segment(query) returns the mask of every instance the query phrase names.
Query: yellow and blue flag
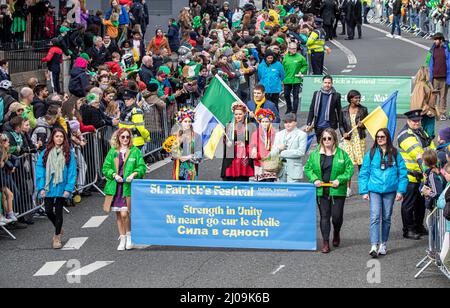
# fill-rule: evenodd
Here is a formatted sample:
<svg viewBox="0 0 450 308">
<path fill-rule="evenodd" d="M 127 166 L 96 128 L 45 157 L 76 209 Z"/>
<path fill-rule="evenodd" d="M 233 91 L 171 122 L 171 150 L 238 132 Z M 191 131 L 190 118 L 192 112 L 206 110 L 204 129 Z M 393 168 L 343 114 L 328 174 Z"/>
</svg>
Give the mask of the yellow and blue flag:
<svg viewBox="0 0 450 308">
<path fill-rule="evenodd" d="M 396 130 L 397 120 L 397 103 L 398 91 L 396 91 L 380 106 L 379 106 L 362 121 L 366 128 L 374 140 L 378 131 L 383 128 L 388 128 L 391 135 L 392 140 L 394 140 Z"/>
</svg>

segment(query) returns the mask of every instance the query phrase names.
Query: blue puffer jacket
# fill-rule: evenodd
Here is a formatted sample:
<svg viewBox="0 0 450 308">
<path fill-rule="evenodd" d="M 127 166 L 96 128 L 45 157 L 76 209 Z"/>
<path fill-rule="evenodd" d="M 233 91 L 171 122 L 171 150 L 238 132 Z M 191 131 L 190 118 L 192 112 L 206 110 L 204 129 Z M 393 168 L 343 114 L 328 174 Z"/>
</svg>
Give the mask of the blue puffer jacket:
<svg viewBox="0 0 450 308">
<path fill-rule="evenodd" d="M 258 72 L 258 78 L 261 84 L 265 87 L 266 93 L 271 94 L 277 93 L 278 94 L 282 92 L 282 83 L 284 79 L 285 75 L 283 65 L 279 61 L 275 62 L 269 66 L 267 64 L 265 60 L 259 65 Z"/>
<path fill-rule="evenodd" d="M 129 25 L 130 21 L 129 16 L 129 14 L 126 9 L 125 6 L 121 5 L 122 12 L 119 17 L 119 25 L 123 26 L 125 25 Z M 110 18 L 112 14 L 112 8 L 111 8 L 106 12 L 105 17 L 106 20 L 110 20 Z"/>
<path fill-rule="evenodd" d="M 390 167 L 386 170 L 381 170 L 381 161 L 382 157 L 380 149 L 377 149 L 371 162 L 371 150 L 365 155 L 362 168 L 359 177 L 359 191 L 360 195 L 365 195 L 370 192 L 382 194 L 398 192 L 404 195 L 407 191 L 408 181 L 406 165 L 399 152 L 397 156 L 397 160 L 393 162 L 394 166 Z M 386 163 L 388 159 L 386 156 Z"/>
<path fill-rule="evenodd" d="M 76 159 L 72 150 L 69 166 L 65 166 L 63 174 L 63 182 L 55 187 L 52 183 L 53 183 L 53 179 L 52 179 L 49 190 L 46 194 L 46 197 L 50 198 L 63 197 L 65 191 L 72 193 L 74 192 L 77 176 Z M 44 150 L 40 155 L 38 161 L 36 165 L 36 183 L 38 195 L 40 198 L 40 191 L 45 190 L 46 174 L 46 169 L 43 162 L 43 159 L 46 151 Z"/>
</svg>

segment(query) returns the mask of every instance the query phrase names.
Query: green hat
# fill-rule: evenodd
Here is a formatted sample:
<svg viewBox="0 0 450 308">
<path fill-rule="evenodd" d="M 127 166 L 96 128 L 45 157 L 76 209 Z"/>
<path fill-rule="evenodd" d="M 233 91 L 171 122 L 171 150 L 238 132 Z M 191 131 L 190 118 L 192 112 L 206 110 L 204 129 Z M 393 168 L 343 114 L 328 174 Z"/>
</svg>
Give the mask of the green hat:
<svg viewBox="0 0 450 308">
<path fill-rule="evenodd" d="M 90 104 L 94 102 L 99 100 L 98 96 L 96 94 L 92 93 L 91 93 L 87 95 L 86 100 L 88 104 Z"/>
<path fill-rule="evenodd" d="M 158 71 L 162 71 L 163 72 L 167 75 L 170 75 L 171 71 L 167 66 L 161 66 Z"/>
<path fill-rule="evenodd" d="M 283 38 L 279 37 L 276 39 L 276 42 L 282 45 L 283 44 L 285 44 L 285 40 Z"/>
<path fill-rule="evenodd" d="M 86 61 L 90 61 L 91 60 L 90 56 L 86 53 L 81 53 L 80 56 L 82 58 L 86 60 Z"/>
<path fill-rule="evenodd" d="M 60 33 L 66 33 L 70 31 L 71 29 L 67 27 L 63 26 L 61 26 L 59 30 L 60 30 Z"/>
<path fill-rule="evenodd" d="M 200 28 L 202 25 L 201 18 L 200 16 L 196 16 L 193 21 L 193 28 L 196 29 Z"/>
</svg>

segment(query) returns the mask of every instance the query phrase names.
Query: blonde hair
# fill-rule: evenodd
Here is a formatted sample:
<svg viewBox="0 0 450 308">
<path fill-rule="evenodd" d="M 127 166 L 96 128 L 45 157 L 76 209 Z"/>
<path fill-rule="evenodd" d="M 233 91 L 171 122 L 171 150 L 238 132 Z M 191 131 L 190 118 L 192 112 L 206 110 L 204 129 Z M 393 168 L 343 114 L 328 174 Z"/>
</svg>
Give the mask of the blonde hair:
<svg viewBox="0 0 450 308">
<path fill-rule="evenodd" d="M 130 129 L 126 128 L 121 128 L 115 132 L 114 133 L 111 138 L 111 142 L 110 143 L 111 147 L 117 150 L 120 150 L 120 136 L 126 132 L 128 132 L 131 138 L 130 139 L 129 147 L 130 149 L 133 145 L 133 135 Z"/>
<path fill-rule="evenodd" d="M 118 107 L 119 109 L 119 103 L 118 105 L 117 101 L 111 101 L 108 105 L 108 106 L 105 111 L 105 114 L 109 116 L 109 117 L 113 117 L 116 116 L 117 112 Z"/>
<path fill-rule="evenodd" d="M 113 12 L 111 15 L 111 20 L 112 22 L 116 22 L 119 21 L 120 16 L 117 12 Z"/>
</svg>

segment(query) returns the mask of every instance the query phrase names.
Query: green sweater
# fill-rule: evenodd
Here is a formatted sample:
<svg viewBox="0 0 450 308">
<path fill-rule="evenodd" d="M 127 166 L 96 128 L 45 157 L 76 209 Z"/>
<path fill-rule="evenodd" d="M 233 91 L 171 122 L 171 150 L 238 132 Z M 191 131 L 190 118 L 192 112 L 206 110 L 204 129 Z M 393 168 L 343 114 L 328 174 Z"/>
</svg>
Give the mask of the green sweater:
<svg viewBox="0 0 450 308">
<path fill-rule="evenodd" d="M 285 74 L 284 84 L 298 84 L 303 83 L 303 79 L 295 76 L 300 73 L 306 75 L 308 71 L 308 64 L 306 59 L 300 54 L 296 53 L 295 55 L 291 56 L 290 54 L 286 55 L 283 61 L 283 65 Z"/>
<path fill-rule="evenodd" d="M 24 108 L 24 111 L 22 115 L 22 118 L 26 120 L 29 120 L 31 129 L 32 129 L 36 128 L 37 124 L 37 121 L 34 115 L 34 113 L 33 106 L 26 106 L 25 104 L 21 103 Z"/>
<path fill-rule="evenodd" d="M 339 197 L 345 197 L 347 194 L 347 184 L 351 179 L 354 173 L 354 167 L 352 162 L 348 154 L 338 147 L 334 156 L 334 157 L 331 175 L 331 181 L 338 180 L 340 184 L 338 188 L 330 188 L 330 196 Z M 321 166 L 321 158 L 320 147 L 318 147 L 311 155 L 306 164 L 304 168 L 304 173 L 311 183 L 313 183 L 318 180 L 323 181 Z M 317 197 L 323 197 L 323 188 L 317 188 Z"/>
<path fill-rule="evenodd" d="M 109 152 L 105 160 L 102 170 L 103 174 L 107 180 L 104 191 L 105 195 L 110 196 L 115 196 L 117 191 L 117 183 L 112 175 L 119 172 L 118 171 L 116 166 L 119 164 L 119 154 L 116 149 L 112 148 Z M 129 155 L 125 163 L 123 179 L 126 180 L 132 173 L 137 172 L 138 174 L 134 179 L 142 179 L 146 172 L 146 167 L 141 151 L 137 148 L 133 146 L 130 150 Z M 124 183 L 123 188 L 123 197 L 131 197 L 131 183 Z"/>
</svg>

